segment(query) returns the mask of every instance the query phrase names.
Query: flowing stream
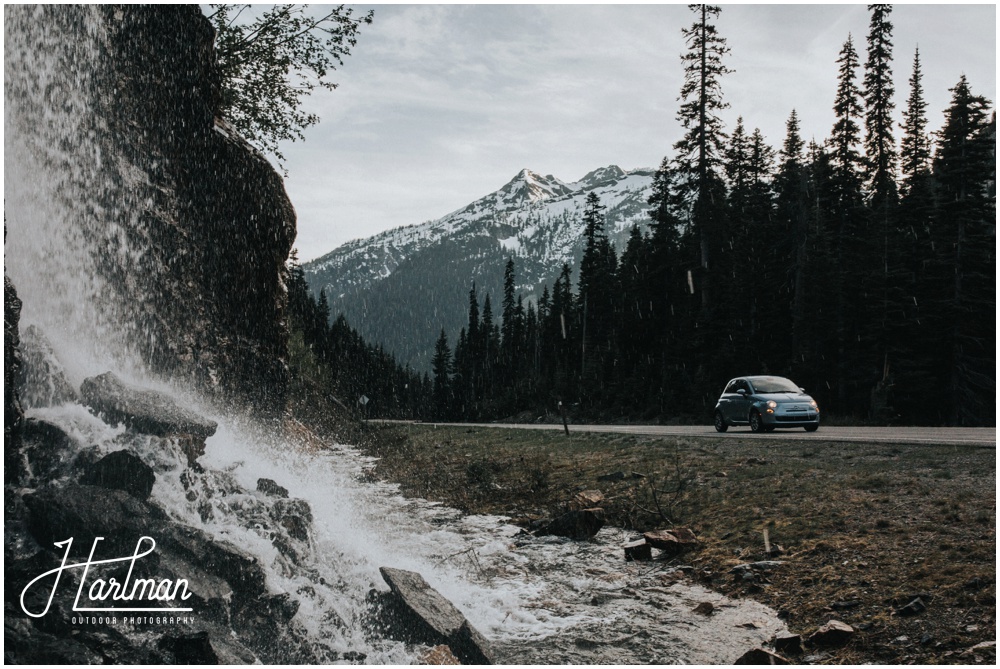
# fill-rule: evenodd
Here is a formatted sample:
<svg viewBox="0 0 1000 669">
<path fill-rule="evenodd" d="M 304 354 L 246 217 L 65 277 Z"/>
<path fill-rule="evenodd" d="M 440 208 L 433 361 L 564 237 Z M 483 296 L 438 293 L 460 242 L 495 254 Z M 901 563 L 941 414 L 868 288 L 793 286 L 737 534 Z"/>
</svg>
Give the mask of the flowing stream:
<svg viewBox="0 0 1000 669">
<path fill-rule="evenodd" d="M 785 628 L 772 611 L 751 601 L 730 601 L 697 586 L 677 584 L 665 562 L 625 563 L 620 545 L 632 536 L 621 530 L 606 527 L 592 542 L 529 537 L 500 517 L 470 516 L 424 500 L 404 498 L 393 485 L 377 482 L 368 474 L 374 462 L 348 445 L 318 448 L 304 441 L 275 441 L 253 425 L 218 414 L 219 431 L 208 439 L 200 473 L 192 476 L 181 451 L 169 441 L 131 434 L 107 425 L 75 402 L 28 410 L 27 415 L 59 425 L 82 448 L 96 445 L 103 453 L 129 447 L 154 468 L 157 477 L 151 498 L 175 520 L 200 528 L 258 558 L 266 568 L 269 588 L 299 601 L 294 621 L 305 629 L 319 658 L 405 664 L 420 659 L 417 650 L 370 633 L 365 622 L 369 590 L 387 590 L 377 569 L 385 565 L 416 571 L 459 608 L 493 644 L 501 660 L 516 663 L 727 663 Z M 149 182 L 110 136 L 98 112 L 105 104 L 93 82 L 102 51 L 102 27 L 93 8 L 58 10 L 6 6 L 5 11 L 5 219 L 11 233 L 5 244 L 5 266 L 24 302 L 21 330 L 33 324 L 45 332 L 70 383 L 78 388 L 84 377 L 112 370 L 126 380 L 173 394 L 177 401 L 211 416 L 214 412 L 176 381 L 151 378 L 132 355 L 130 341 L 147 335 L 133 316 L 144 304 L 115 304 L 94 267 L 96 261 L 116 264 L 119 274 L 139 287 L 157 277 L 145 275 L 141 212 L 151 201 Z M 268 500 L 256 491 L 258 478 L 269 478 L 309 505 L 313 520 L 292 561 L 256 522 Z M 705 600 L 717 606 L 711 617 L 691 612 Z"/>
<path fill-rule="evenodd" d="M 407 663 L 420 658 L 401 643 L 371 637 L 364 624 L 369 590 L 386 590 L 377 567 L 388 566 L 416 571 L 455 604 L 494 645 L 502 660 L 517 663 L 728 663 L 785 627 L 768 608 L 751 601 L 732 601 L 700 587 L 676 582 L 665 562 L 624 562 L 621 546 L 630 533 L 612 528 L 603 529 L 592 542 L 530 537 L 498 516 L 467 516 L 444 506 L 401 496 L 395 486 L 372 481 L 368 473 L 374 461 L 347 445 L 313 451 L 303 444 L 275 443 L 223 420 L 217 434 L 209 438 L 195 500 L 181 478 L 187 467 L 182 453 L 160 439 L 125 434 L 121 428 L 110 428 L 76 403 L 31 411 L 30 415 L 58 424 L 81 444 L 96 444 L 104 453 L 121 448 L 124 442 L 158 471 L 152 498 L 177 520 L 200 528 L 257 557 L 267 567 L 268 585 L 275 593 L 287 593 L 300 603 L 296 621 L 306 628 L 320 657 L 331 659 L 362 652 L 369 663 Z M 297 563 L 276 550 L 265 527 L 254 530 L 266 498 L 255 490 L 259 478 L 269 478 L 310 504 L 314 521 Z M 710 617 L 692 611 L 701 602 L 713 602 L 717 610 Z"/>
</svg>

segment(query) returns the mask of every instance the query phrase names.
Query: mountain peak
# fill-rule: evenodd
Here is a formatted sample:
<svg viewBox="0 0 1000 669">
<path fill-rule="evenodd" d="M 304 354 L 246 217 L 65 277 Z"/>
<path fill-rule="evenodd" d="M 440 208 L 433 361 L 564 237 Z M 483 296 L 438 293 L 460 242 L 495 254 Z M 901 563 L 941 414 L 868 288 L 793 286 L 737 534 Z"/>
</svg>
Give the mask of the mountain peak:
<svg viewBox="0 0 1000 669">
<path fill-rule="evenodd" d="M 565 183 L 552 175 L 542 176 L 525 167 L 510 181 L 497 192 L 501 200 L 506 203 L 539 202 L 555 197 L 566 195 L 573 191 Z"/>
<path fill-rule="evenodd" d="M 627 174 L 617 165 L 611 165 L 596 169 L 588 173 L 574 185 L 581 189 L 589 190 L 597 187 L 609 185 L 618 181 Z"/>
</svg>

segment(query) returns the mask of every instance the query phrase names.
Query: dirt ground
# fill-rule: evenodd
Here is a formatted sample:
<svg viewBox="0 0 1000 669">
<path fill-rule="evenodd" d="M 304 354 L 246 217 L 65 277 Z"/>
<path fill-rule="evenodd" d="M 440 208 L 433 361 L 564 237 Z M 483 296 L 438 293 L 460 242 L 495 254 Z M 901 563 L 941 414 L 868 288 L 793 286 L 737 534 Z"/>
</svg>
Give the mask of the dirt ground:
<svg viewBox="0 0 1000 669">
<path fill-rule="evenodd" d="M 819 664 L 995 664 L 996 629 L 996 449 L 948 446 L 843 443 L 797 440 L 793 433 L 776 434 L 774 440 L 656 437 L 472 428 L 446 428 L 420 424 L 375 427 L 365 449 L 379 458 L 372 475 L 400 484 L 404 494 L 440 501 L 466 512 L 507 515 L 524 527 L 564 512 L 573 496 L 582 490 L 601 490 L 609 522 L 639 532 L 680 526 L 691 528 L 701 541 L 698 549 L 672 560 L 692 567 L 685 576 L 733 597 L 749 597 L 771 606 L 805 642 L 802 653 L 786 654 L 792 662 Z M 840 620 L 856 630 L 848 642 L 825 648 L 807 638 L 829 620 Z M 732 571 L 737 565 L 769 560 L 780 563 L 746 577 Z"/>
</svg>

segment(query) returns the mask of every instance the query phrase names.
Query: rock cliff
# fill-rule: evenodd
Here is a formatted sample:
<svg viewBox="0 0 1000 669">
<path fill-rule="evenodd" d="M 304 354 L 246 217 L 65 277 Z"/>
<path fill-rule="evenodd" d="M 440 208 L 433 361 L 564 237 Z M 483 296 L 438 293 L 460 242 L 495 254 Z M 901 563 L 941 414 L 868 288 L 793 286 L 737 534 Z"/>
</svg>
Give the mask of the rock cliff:
<svg viewBox="0 0 1000 669">
<path fill-rule="evenodd" d="M 280 178 L 268 161 L 217 118 L 220 87 L 213 53 L 213 28 L 197 6 L 40 6 L 6 11 L 7 130 L 11 172 L 32 183 L 11 190 L 40 192 L 21 197 L 9 211 L 8 265 L 26 303 L 31 303 L 40 289 L 24 290 L 30 281 L 68 287 L 64 293 L 84 290 L 55 276 L 61 269 L 79 274 L 75 281 L 93 286 L 82 309 L 94 311 L 96 338 L 119 353 L 124 349 L 150 371 L 191 383 L 212 397 L 249 402 L 257 413 L 281 414 L 287 379 L 285 263 L 295 236 L 295 215 Z M 43 224 L 54 230 L 35 257 L 12 257 L 31 247 L 23 238 L 37 234 Z M 68 249 L 77 254 L 73 266 L 58 266 Z M 65 219 L 61 230 L 47 219 Z"/>
</svg>

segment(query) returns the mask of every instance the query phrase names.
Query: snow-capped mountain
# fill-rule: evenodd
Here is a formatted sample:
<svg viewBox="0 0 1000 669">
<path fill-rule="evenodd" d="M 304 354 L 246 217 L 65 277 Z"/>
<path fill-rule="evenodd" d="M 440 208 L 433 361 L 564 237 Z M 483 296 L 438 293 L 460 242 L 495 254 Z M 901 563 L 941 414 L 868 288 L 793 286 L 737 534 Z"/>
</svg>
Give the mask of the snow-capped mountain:
<svg viewBox="0 0 1000 669">
<path fill-rule="evenodd" d="M 575 266 L 582 252 L 582 215 L 587 194 L 595 191 L 605 208 L 607 234 L 620 252 L 633 225 L 646 226 L 654 169 L 640 169 L 627 172 L 614 165 L 593 170 L 577 182 L 567 183 L 551 175 L 542 176 L 525 169 L 497 191 L 439 219 L 387 231 L 369 238 L 352 241 L 303 266 L 312 291 L 325 290 L 333 315 L 343 311 L 352 325 L 370 342 L 381 344 L 401 361 L 424 370 L 442 326 L 452 343 L 460 328 L 467 323 L 468 292 L 475 280 L 480 303 L 488 292 L 498 319 L 504 265 L 509 257 L 514 257 L 519 292 L 531 300 L 543 283 L 551 284 L 565 262 Z"/>
</svg>

